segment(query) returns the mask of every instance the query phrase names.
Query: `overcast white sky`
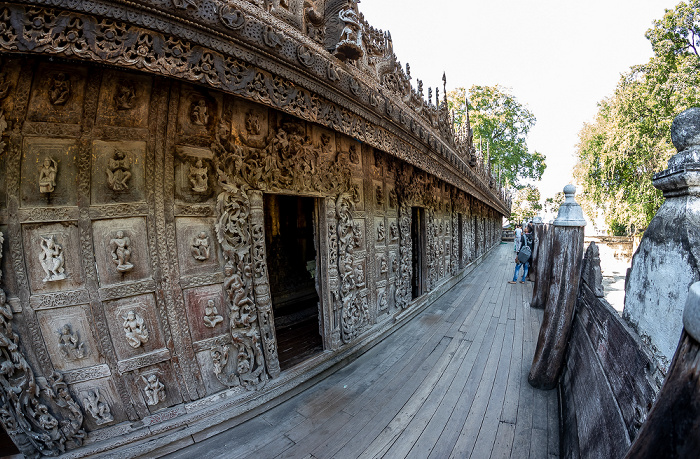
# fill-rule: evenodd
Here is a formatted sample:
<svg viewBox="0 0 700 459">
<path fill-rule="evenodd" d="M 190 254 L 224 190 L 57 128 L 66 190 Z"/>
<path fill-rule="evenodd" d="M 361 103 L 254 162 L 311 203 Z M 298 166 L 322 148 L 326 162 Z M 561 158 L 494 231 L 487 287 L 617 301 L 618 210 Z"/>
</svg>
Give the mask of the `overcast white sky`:
<svg viewBox="0 0 700 459">
<path fill-rule="evenodd" d="M 581 2 L 562 0 L 361 0 L 359 8 L 371 25 L 391 32 L 395 53 L 402 64 L 410 63 L 414 86 L 416 78 L 423 79 L 426 93 L 429 86 L 442 88 L 442 73 L 446 70 L 448 90 L 463 86 L 500 84 L 511 88 L 514 95 L 535 114 L 537 122 L 528 139 L 528 146 L 546 155 L 547 169 L 539 185 L 543 199 L 552 196 L 570 182 L 578 133 L 584 122 L 594 120 L 598 102 L 613 92 L 621 74 L 633 65 L 647 62 L 653 51 L 644 35 L 655 19 L 660 19 L 666 9 L 673 8 L 681 0 L 588 0 Z"/>
</svg>

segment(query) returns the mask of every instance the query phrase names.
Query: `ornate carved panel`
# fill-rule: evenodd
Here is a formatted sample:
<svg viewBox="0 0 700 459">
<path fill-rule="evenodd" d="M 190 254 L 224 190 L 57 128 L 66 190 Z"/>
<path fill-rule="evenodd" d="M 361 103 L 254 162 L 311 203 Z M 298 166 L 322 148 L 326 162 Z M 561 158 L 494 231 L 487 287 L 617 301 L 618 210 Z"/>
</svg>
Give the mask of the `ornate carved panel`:
<svg viewBox="0 0 700 459">
<path fill-rule="evenodd" d="M 87 68 L 77 68 L 73 66 L 62 66 L 43 63 L 38 66 L 36 74 L 38 77 L 34 79 L 27 116 L 29 121 L 68 124 L 80 124 L 82 116 Z"/>
<path fill-rule="evenodd" d="M 77 180 L 77 165 L 75 161 L 77 154 L 77 145 L 75 140 L 40 137 L 27 137 L 22 150 L 21 179 L 21 207 L 75 206 L 77 201 Z"/>
<path fill-rule="evenodd" d="M 214 230 L 215 219 L 211 218 L 177 217 L 175 221 L 178 247 L 178 256 L 180 275 L 184 276 L 201 275 L 205 273 L 221 272 L 221 265 L 218 242 Z"/>
<path fill-rule="evenodd" d="M 32 294 L 39 294 L 52 292 L 73 290 L 81 286 L 83 281 L 83 271 L 78 249 L 79 245 L 77 222 L 63 222 L 50 224 L 31 224 L 23 225 L 24 244 L 25 250 L 24 255 Z"/>
<path fill-rule="evenodd" d="M 92 204 L 108 204 L 118 202 L 131 202 L 144 201 L 145 195 L 145 175 L 146 143 L 139 141 L 115 141 L 107 142 L 96 140 L 93 145 L 92 180 L 91 184 L 92 198 Z"/>
<path fill-rule="evenodd" d="M 96 263 L 100 281 L 100 285 L 104 286 L 144 279 L 151 276 L 149 253 L 147 245 L 147 238 L 146 221 L 142 218 L 135 217 L 131 218 L 93 221 L 93 237 Z"/>
<path fill-rule="evenodd" d="M 228 309 L 224 301 L 221 285 L 211 285 L 213 286 L 202 287 L 184 290 L 184 293 L 189 323 L 193 341 L 197 342 L 206 339 L 228 334 L 229 330 L 228 326 L 229 322 Z"/>
<path fill-rule="evenodd" d="M 110 333 L 118 359 L 123 360 L 145 354 L 163 348 L 165 344 L 155 306 L 155 300 L 152 294 L 146 294 L 105 302 L 104 306 Z"/>
<path fill-rule="evenodd" d="M 101 126 L 107 126 L 141 128 L 147 127 L 152 84 L 152 77 L 145 75 L 106 70 L 103 75 L 102 84 L 100 89 L 96 123 Z"/>
<path fill-rule="evenodd" d="M 60 310 L 42 310 L 37 312 L 37 319 L 40 325 L 42 334 L 54 367 L 62 372 L 79 368 L 94 366 L 103 362 L 97 343 L 93 335 L 92 323 L 88 317 L 89 305 L 67 307 Z"/>
</svg>

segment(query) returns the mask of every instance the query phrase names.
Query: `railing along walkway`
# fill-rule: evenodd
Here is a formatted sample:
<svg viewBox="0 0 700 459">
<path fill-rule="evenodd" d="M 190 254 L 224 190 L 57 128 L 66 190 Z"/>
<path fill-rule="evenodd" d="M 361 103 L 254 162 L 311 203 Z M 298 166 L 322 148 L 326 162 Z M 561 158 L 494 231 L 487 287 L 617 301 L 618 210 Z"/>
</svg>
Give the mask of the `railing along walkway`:
<svg viewBox="0 0 700 459">
<path fill-rule="evenodd" d="M 282 404 L 229 430 L 172 454 L 171 458 L 402 458 L 546 458 L 559 456 L 559 415 L 556 391 L 536 391 L 527 382 L 542 314 L 540 310 L 531 309 L 532 284 L 508 284 L 514 269 L 512 244 L 501 244 L 467 277 L 405 326 L 347 366 Z"/>
</svg>

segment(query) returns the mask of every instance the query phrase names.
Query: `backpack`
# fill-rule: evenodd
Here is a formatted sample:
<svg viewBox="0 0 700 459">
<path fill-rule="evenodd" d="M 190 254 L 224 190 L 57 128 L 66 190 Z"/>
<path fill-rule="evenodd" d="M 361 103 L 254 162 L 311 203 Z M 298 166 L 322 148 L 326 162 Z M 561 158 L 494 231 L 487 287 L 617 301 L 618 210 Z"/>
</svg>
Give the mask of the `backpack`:
<svg viewBox="0 0 700 459">
<path fill-rule="evenodd" d="M 523 234 L 522 237 L 524 239 L 520 250 L 517 256 L 519 263 L 526 263 L 530 260 L 532 253 L 532 249 L 531 247 L 532 243 L 531 239 L 527 235 Z"/>
</svg>

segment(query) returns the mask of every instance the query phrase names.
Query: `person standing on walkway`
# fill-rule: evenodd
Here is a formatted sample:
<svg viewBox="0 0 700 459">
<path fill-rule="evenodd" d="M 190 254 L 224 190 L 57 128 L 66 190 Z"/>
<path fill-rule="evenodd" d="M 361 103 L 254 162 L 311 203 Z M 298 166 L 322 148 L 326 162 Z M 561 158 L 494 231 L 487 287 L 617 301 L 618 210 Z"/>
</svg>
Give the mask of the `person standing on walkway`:
<svg viewBox="0 0 700 459">
<path fill-rule="evenodd" d="M 523 267 L 523 274 L 520 282 L 525 283 L 529 267 L 529 262 L 531 257 L 532 241 L 529 226 L 524 226 L 522 236 L 516 239 L 516 252 L 515 261 L 516 263 L 513 280 L 508 282 L 511 284 L 517 283 L 517 279 L 520 268 Z"/>
<path fill-rule="evenodd" d="M 516 254 L 517 254 L 519 247 L 519 239 L 521 238 L 522 232 L 521 225 L 516 223 L 515 227 L 514 240 L 514 250 Z"/>
</svg>

